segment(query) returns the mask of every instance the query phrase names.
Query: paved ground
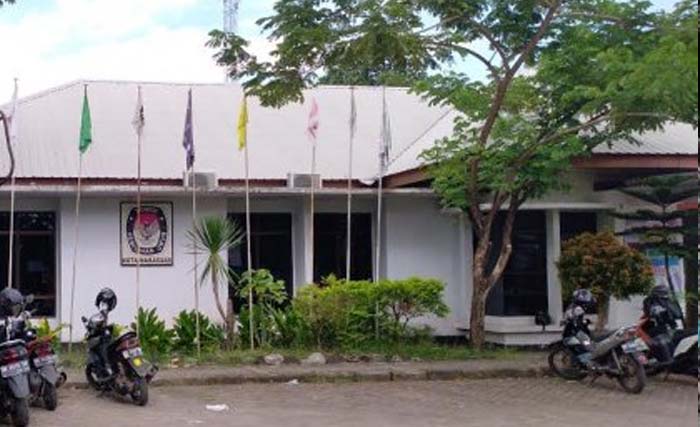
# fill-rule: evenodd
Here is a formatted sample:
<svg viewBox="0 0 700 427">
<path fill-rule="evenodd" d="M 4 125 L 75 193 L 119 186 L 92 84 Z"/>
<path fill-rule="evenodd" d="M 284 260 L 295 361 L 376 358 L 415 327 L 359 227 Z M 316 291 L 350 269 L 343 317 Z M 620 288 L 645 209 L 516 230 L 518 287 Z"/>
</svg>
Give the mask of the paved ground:
<svg viewBox="0 0 700 427">
<path fill-rule="evenodd" d="M 548 378 L 456 381 L 406 382 L 289 385 L 285 384 L 257 384 L 199 387 L 162 387 L 152 389 L 151 404 L 144 409 L 106 397 L 99 397 L 89 390 L 60 389 L 60 406 L 54 414 L 37 407 L 32 410 L 32 426 L 71 427 L 122 427 L 133 426 L 170 427 L 200 425 L 204 426 L 325 427 L 470 427 L 530 427 L 565 426 L 694 427 L 697 422 L 696 390 L 694 384 L 654 383 L 640 396 L 627 395 L 614 385 L 603 380 L 592 387 Z M 204 405 L 226 403 L 232 410 L 219 413 L 207 411 Z"/>
</svg>

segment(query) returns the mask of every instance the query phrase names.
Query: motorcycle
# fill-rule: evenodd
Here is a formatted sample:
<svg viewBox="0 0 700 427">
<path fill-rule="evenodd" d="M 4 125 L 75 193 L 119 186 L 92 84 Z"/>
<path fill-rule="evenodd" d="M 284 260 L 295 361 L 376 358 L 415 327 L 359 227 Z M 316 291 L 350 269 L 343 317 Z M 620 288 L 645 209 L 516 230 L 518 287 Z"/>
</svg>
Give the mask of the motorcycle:
<svg viewBox="0 0 700 427">
<path fill-rule="evenodd" d="M 51 344 L 51 337 L 45 337 L 39 338 L 36 330 L 30 326 L 31 311 L 26 310 L 26 306 L 33 302 L 33 295 L 28 295 L 25 299 L 20 315 L 8 319 L 10 327 L 9 332 L 11 338 L 23 340 L 26 344 L 30 362 L 29 384 L 30 390 L 30 403 L 43 402 L 44 407 L 52 412 L 58 406 L 57 389 L 67 380 L 67 374 L 58 368 L 58 359 Z"/>
<path fill-rule="evenodd" d="M 655 321 L 647 317 L 642 317 L 638 327 L 637 333 L 646 346 L 648 355 L 648 362 L 645 366 L 648 376 L 654 376 L 663 372 L 694 377 L 698 377 L 698 336 L 695 331 L 683 330 L 669 330 L 658 335 L 651 332 L 656 329 L 650 326 Z M 671 358 L 670 362 L 662 362 L 666 357 L 662 355 L 660 346 L 666 346 Z"/>
<path fill-rule="evenodd" d="M 573 304 L 565 313 L 565 320 L 561 322 L 564 327 L 562 340 L 552 345 L 548 358 L 550 369 L 557 375 L 568 380 L 582 380 L 590 376 L 593 382 L 603 375 L 616 380 L 626 392 L 636 394 L 641 393 L 646 385 L 646 375 L 644 367 L 647 361 L 643 351 L 642 344 L 636 335 L 637 326 L 621 328 L 611 333 L 595 338 L 589 328 L 591 321 L 585 318 L 585 310 L 581 306 Z"/>
<path fill-rule="evenodd" d="M 148 385 L 157 372 L 157 368 L 143 357 L 139 339 L 136 333 L 130 331 L 116 338 L 114 325 L 108 324 L 108 314 L 117 304 L 108 304 L 101 302 L 99 295 L 96 304 L 100 311 L 89 318 L 81 317 L 87 330 L 86 337 L 88 345 L 88 358 L 85 373 L 88 383 L 96 390 L 104 392 L 113 392 L 123 396 L 130 396 L 137 405 L 144 406 L 149 402 Z"/>
<path fill-rule="evenodd" d="M 29 425 L 29 402 L 30 394 L 29 379 L 30 369 L 29 354 L 23 340 L 15 339 L 8 339 L 7 327 L 8 318 L 0 331 L 3 337 L 0 346 L 0 416 L 10 416 L 12 425 L 18 427 L 23 427 Z"/>
</svg>

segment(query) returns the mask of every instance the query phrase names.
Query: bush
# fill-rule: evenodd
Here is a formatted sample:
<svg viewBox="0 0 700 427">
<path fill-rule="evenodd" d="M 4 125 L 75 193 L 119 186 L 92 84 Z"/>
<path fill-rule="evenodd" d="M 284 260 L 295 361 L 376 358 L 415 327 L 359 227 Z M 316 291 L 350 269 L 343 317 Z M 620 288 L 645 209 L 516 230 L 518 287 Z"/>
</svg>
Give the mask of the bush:
<svg viewBox="0 0 700 427">
<path fill-rule="evenodd" d="M 36 326 L 37 338 L 41 339 L 48 338 L 54 351 L 58 351 L 60 347 L 60 334 L 65 325 L 61 324 L 55 328 L 51 328 L 47 318 L 43 318 L 45 319 L 40 320 Z"/>
<path fill-rule="evenodd" d="M 175 319 L 173 329 L 173 333 L 174 337 L 173 344 L 174 349 L 183 353 L 192 354 L 196 352 L 196 310 L 187 311 L 182 310 Z M 218 350 L 221 346 L 225 339 L 225 333 L 222 327 L 214 323 L 205 315 L 201 313 L 199 314 L 200 330 L 201 351 L 211 351 Z"/>
<path fill-rule="evenodd" d="M 561 257 L 558 263 L 559 273 L 565 295 L 570 295 L 577 289 L 583 288 L 591 290 L 599 303 L 599 320 L 598 329 L 602 329 L 607 322 L 608 304 L 611 296 L 623 300 L 628 299 L 634 295 L 647 293 L 654 283 L 654 276 L 650 261 L 640 252 L 627 246 L 618 239 L 613 233 L 605 232 L 596 234 L 584 233 L 564 243 Z"/>
<path fill-rule="evenodd" d="M 159 318 L 156 312 L 156 307 L 149 310 L 139 307 L 135 322 L 130 325 L 134 331 L 138 331 L 142 348 L 147 358 L 154 360 L 158 360 L 168 355 L 172 348 L 172 343 L 174 335 L 173 331 L 167 328 L 164 321 Z"/>
<path fill-rule="evenodd" d="M 245 272 L 241 277 L 242 288 L 239 292 L 239 298 L 245 303 L 240 315 L 241 326 L 240 335 L 243 342 L 248 342 L 250 337 L 250 318 L 251 314 L 249 297 L 251 292 L 253 297 L 253 307 L 254 339 L 256 346 L 277 345 L 281 339 L 281 328 L 286 327 L 277 323 L 287 320 L 283 317 L 286 311 L 282 308 L 288 299 L 284 281 L 276 280 L 268 270 L 262 269 L 250 272 Z"/>
<path fill-rule="evenodd" d="M 312 285 L 303 288 L 293 303 L 293 307 L 308 328 L 308 334 L 313 340 L 315 345 L 323 347 L 343 347 L 356 346 L 368 342 L 390 338 L 394 340 L 405 339 L 415 335 L 409 325 L 410 321 L 418 317 L 428 315 L 445 316 L 449 310 L 442 300 L 444 285 L 438 280 L 414 278 L 396 281 L 384 280 L 377 284 L 366 281 L 341 281 L 331 277 L 322 286 Z"/>
</svg>

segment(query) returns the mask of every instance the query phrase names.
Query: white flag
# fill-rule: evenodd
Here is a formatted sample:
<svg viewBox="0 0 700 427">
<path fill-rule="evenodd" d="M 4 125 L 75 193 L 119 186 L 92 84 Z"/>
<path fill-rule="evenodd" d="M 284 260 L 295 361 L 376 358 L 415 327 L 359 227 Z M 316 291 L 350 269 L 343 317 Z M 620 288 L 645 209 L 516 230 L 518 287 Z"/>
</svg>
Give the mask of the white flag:
<svg viewBox="0 0 700 427">
<path fill-rule="evenodd" d="M 137 103 L 133 119 L 132 120 L 132 125 L 137 135 L 140 136 L 142 135 L 145 124 L 145 111 L 142 96 L 141 87 L 139 86 L 138 88 Z"/>
<path fill-rule="evenodd" d="M 382 106 L 383 109 L 382 114 L 382 120 L 381 143 L 380 155 L 383 168 L 388 167 L 392 145 L 391 124 L 386 97 L 386 93 L 385 89 L 383 93 Z"/>
<path fill-rule="evenodd" d="M 12 100 L 11 109 L 9 115 L 9 131 L 10 141 L 14 146 L 17 142 L 18 136 L 18 131 L 19 117 L 17 105 L 18 105 L 18 82 L 16 78 L 14 81 L 14 91 Z"/>
</svg>

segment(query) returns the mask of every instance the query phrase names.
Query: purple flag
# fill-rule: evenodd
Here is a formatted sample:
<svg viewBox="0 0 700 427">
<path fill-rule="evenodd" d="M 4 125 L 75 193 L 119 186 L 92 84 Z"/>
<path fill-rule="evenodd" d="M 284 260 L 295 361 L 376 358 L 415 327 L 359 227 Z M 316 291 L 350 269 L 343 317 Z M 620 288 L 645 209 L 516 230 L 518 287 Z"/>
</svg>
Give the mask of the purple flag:
<svg viewBox="0 0 700 427">
<path fill-rule="evenodd" d="M 195 159 L 194 140 L 192 121 L 192 92 L 191 88 L 188 92 L 188 97 L 186 114 L 184 131 L 183 140 L 183 146 L 186 152 L 186 166 L 189 171 L 193 167 Z"/>
</svg>

